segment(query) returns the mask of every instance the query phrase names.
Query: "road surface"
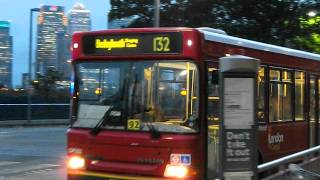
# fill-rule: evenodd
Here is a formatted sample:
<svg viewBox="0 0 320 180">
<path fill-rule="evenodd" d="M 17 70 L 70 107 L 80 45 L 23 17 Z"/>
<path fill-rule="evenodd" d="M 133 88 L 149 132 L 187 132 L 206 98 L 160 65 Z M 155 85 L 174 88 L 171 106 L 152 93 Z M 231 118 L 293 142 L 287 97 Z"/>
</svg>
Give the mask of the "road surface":
<svg viewBox="0 0 320 180">
<path fill-rule="evenodd" d="M 0 180 L 65 180 L 65 167 L 64 162 L 66 142 L 66 134 L 67 126 L 60 126 L 58 127 L 20 127 L 0 128 Z"/>
</svg>

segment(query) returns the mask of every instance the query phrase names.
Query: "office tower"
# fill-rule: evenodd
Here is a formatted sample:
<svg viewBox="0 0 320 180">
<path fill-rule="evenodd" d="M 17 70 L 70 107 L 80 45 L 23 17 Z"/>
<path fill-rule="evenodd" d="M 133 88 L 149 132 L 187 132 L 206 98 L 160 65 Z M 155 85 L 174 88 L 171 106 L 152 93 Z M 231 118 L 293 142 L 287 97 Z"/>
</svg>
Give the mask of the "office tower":
<svg viewBox="0 0 320 180">
<path fill-rule="evenodd" d="M 76 3 L 73 7 L 68 13 L 68 22 L 67 33 L 58 33 L 57 40 L 57 68 L 60 73 L 62 73 L 62 76 L 63 80 L 70 80 L 71 72 L 72 71 L 70 62 L 71 56 L 70 52 L 71 38 L 73 33 L 75 32 L 86 31 L 90 31 L 91 29 L 91 24 L 90 11 L 85 8 L 83 4 L 79 3 Z"/>
<path fill-rule="evenodd" d="M 62 80 L 70 80 L 71 70 L 72 72 L 71 65 L 71 55 L 70 48 L 71 40 L 68 34 L 64 33 L 58 33 L 57 36 L 57 68 L 58 72 L 62 75 Z"/>
<path fill-rule="evenodd" d="M 85 9 L 84 5 L 80 3 L 76 3 L 70 11 L 69 10 L 68 17 L 68 33 L 71 37 L 73 33 L 79 31 L 90 31 L 91 29 L 91 24 L 90 11 L 86 9 Z"/>
<path fill-rule="evenodd" d="M 37 39 L 36 60 L 36 73 L 44 74 L 48 68 L 52 68 L 57 69 L 58 62 L 57 53 L 57 34 L 61 33 L 65 33 L 66 29 L 67 21 L 64 15 L 64 7 L 60 6 L 53 6 L 43 5 L 40 9 L 40 13 L 38 17 Z"/>
<path fill-rule="evenodd" d="M 12 36 L 10 36 L 10 23 L 7 21 L 0 21 L 0 88 L 6 87 L 7 88 L 11 88 L 12 86 L 12 48 L 13 44 L 12 43 Z"/>
</svg>

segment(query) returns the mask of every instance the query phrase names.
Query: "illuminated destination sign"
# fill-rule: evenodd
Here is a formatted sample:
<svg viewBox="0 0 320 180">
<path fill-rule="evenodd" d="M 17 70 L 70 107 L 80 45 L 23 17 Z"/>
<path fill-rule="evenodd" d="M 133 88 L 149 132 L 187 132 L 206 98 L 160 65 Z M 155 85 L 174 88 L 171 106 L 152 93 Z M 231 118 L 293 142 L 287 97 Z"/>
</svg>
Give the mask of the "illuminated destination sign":
<svg viewBox="0 0 320 180">
<path fill-rule="evenodd" d="M 100 40 L 102 39 L 96 39 L 95 42 L 95 48 L 98 49 L 104 49 L 108 51 L 112 51 L 112 49 L 117 49 L 133 48 L 137 48 L 139 43 L 139 39 L 133 39 L 135 38 L 130 39 L 126 38 L 123 38 L 119 40 L 109 39 L 111 40 L 106 39 Z"/>
<path fill-rule="evenodd" d="M 86 55 L 100 55 L 98 56 L 107 55 L 122 55 L 157 54 L 177 54 L 181 52 L 182 46 L 182 38 L 181 34 L 176 32 L 170 33 L 147 33 L 143 34 L 109 35 L 102 36 L 100 35 L 96 36 L 88 35 L 83 37 L 83 50 Z"/>
</svg>

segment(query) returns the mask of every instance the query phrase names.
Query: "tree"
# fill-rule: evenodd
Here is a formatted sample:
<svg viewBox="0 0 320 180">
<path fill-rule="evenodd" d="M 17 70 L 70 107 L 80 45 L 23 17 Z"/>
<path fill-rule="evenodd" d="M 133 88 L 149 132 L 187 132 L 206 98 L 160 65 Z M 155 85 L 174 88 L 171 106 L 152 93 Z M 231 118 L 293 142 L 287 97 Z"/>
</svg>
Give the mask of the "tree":
<svg viewBox="0 0 320 180">
<path fill-rule="evenodd" d="M 254 0 L 165 0 L 161 0 L 160 26 L 165 27 L 171 27 L 175 26 L 182 27 L 210 27 L 222 29 L 230 35 L 263 42 L 267 43 L 316 52 L 319 52 L 315 45 L 307 45 L 307 43 L 314 42 L 304 38 L 313 33 L 319 34 L 320 30 L 318 25 L 314 25 L 312 29 L 301 26 L 301 18 L 305 17 L 308 10 L 312 8 L 320 9 L 320 0 Z M 117 19 L 134 15 L 138 15 L 140 17 L 128 27 L 152 27 L 153 17 L 154 10 L 153 1 L 148 0 L 129 0 L 125 1 L 115 0 L 111 0 L 111 11 L 109 15 L 110 20 Z M 318 42 L 317 37 L 313 35 L 313 39 Z"/>
<path fill-rule="evenodd" d="M 161 0 L 160 15 L 160 26 L 165 27 L 183 27 L 181 26 L 196 27 L 203 26 L 207 24 L 213 20 L 211 16 L 208 16 L 211 12 L 214 0 Z M 146 0 L 129 0 L 127 1 L 111 0 L 111 10 L 109 14 L 109 18 L 110 20 L 123 18 L 135 15 L 138 15 L 139 18 L 133 23 L 129 27 L 153 27 L 154 7 L 154 1 Z"/>
<path fill-rule="evenodd" d="M 44 96 L 48 100 L 51 94 L 53 95 L 55 91 L 55 85 L 57 80 L 58 82 L 61 78 L 61 74 L 56 70 L 52 68 L 48 68 L 45 74 L 46 75 L 37 74 L 36 76 L 36 80 L 33 81 L 32 84 L 34 88 L 39 94 Z"/>
<path fill-rule="evenodd" d="M 297 41 L 297 37 L 303 37 L 312 32 L 307 30 L 301 26 L 301 17 L 305 17 L 308 9 L 313 8 L 318 3 L 319 5 L 319 0 L 307 0 L 303 1 L 295 0 L 288 0 L 284 1 L 280 0 L 275 0 L 271 1 L 265 0 L 237 0 L 229 1 L 217 0 L 216 11 L 216 17 L 223 17 L 216 19 L 216 23 L 219 28 L 226 30 L 229 34 L 263 42 L 283 46 L 305 50 L 314 51 L 314 49 L 302 48 L 299 41 Z"/>
<path fill-rule="evenodd" d="M 305 16 L 301 16 L 299 20 L 300 20 L 300 26 L 302 30 L 303 33 L 300 34 L 296 36 L 296 38 L 294 40 L 295 44 L 297 44 L 299 49 L 306 50 L 311 50 L 317 53 L 320 53 L 320 14 L 315 14 L 317 15 L 313 17 Z M 313 9 L 318 9 L 320 8 L 320 4 L 315 8 Z"/>
</svg>

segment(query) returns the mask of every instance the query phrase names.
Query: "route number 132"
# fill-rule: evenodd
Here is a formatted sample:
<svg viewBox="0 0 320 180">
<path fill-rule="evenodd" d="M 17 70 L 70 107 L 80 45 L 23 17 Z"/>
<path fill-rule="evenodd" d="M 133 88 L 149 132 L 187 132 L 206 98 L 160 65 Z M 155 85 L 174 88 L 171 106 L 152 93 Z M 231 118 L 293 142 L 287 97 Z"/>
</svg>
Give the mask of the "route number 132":
<svg viewBox="0 0 320 180">
<path fill-rule="evenodd" d="M 169 52 L 170 50 L 170 41 L 169 37 L 155 37 L 153 40 L 153 51 L 156 52 Z"/>
</svg>

